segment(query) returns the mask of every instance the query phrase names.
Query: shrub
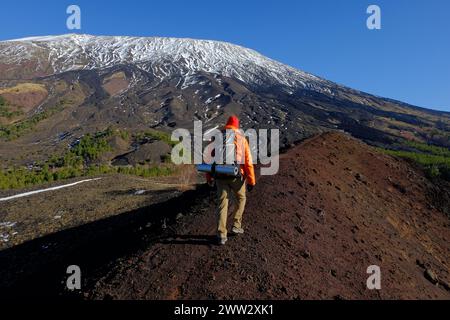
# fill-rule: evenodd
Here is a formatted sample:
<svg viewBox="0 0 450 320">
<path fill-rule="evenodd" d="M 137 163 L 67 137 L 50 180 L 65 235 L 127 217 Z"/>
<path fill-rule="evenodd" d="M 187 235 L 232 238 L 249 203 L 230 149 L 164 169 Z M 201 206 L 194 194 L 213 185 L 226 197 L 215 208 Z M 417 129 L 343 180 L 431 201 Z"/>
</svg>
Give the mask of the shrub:
<svg viewBox="0 0 450 320">
<path fill-rule="evenodd" d="M 62 105 L 58 105 L 47 110 L 36 114 L 29 118 L 13 124 L 9 125 L 0 126 L 0 136 L 9 140 L 12 140 L 21 136 L 25 133 L 28 132 L 36 126 L 40 122 L 50 117 L 57 112 L 59 112 L 63 107 Z"/>
<path fill-rule="evenodd" d="M 22 168 L 14 168 L 7 170 L 0 170 L 0 189 L 8 189 L 23 188 L 28 186 L 46 183 L 83 176 L 117 173 L 145 177 L 154 177 L 170 175 L 174 173 L 173 167 L 169 165 L 155 166 L 115 167 L 110 165 L 93 163 L 102 153 L 111 150 L 107 137 L 120 133 L 109 128 L 104 131 L 101 131 L 94 134 L 88 134 L 81 138 L 79 142 L 64 154 L 61 156 L 52 155 L 46 162 L 36 166 L 32 169 Z M 152 137 L 158 136 L 161 139 L 167 139 L 169 135 L 163 134 L 159 134 L 152 131 Z M 142 139 L 149 135 L 144 133 Z"/>
<path fill-rule="evenodd" d="M 171 136 L 167 133 L 161 131 L 153 130 L 147 130 L 147 131 L 140 133 L 136 134 L 135 136 L 135 140 L 140 143 L 142 143 L 144 139 L 153 139 L 166 142 L 167 144 L 171 146 L 175 146 L 178 142 L 171 141 Z"/>
<path fill-rule="evenodd" d="M 423 143 L 415 142 L 411 141 L 407 141 L 405 144 L 410 147 L 422 152 L 445 157 L 450 157 L 450 151 L 448 148 L 440 147 Z"/>
<path fill-rule="evenodd" d="M 72 148 L 71 152 L 72 154 L 68 160 L 75 161 L 75 156 L 81 157 L 85 162 L 95 161 L 103 152 L 110 151 L 111 148 L 105 137 L 107 135 L 98 135 L 100 134 L 92 135 L 88 134 L 82 138 L 77 145 Z"/>
<path fill-rule="evenodd" d="M 426 173 L 430 178 L 435 178 L 439 177 L 444 179 L 449 180 L 450 166 L 450 156 L 430 154 L 428 153 L 421 153 L 408 151 L 388 150 L 382 150 L 386 153 L 390 155 L 395 156 L 413 161 L 422 167 Z M 445 154 L 445 152 L 441 151 L 436 151 L 440 154 Z"/>
</svg>

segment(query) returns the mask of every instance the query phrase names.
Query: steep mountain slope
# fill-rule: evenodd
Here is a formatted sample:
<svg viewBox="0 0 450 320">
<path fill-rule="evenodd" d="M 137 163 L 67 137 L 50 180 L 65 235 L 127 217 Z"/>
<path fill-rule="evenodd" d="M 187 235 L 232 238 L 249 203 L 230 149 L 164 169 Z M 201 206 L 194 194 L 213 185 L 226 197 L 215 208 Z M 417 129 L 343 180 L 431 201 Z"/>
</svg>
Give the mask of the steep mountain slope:
<svg viewBox="0 0 450 320">
<path fill-rule="evenodd" d="M 22 165 L 26 154 L 20 154 L 21 147 L 29 147 L 31 153 L 44 158 L 69 144 L 84 134 L 112 126 L 134 130 L 141 130 L 149 127 L 167 130 L 177 127 L 191 128 L 194 120 L 202 120 L 206 128 L 223 123 L 229 114 L 236 113 L 241 117 L 244 127 L 281 129 L 282 144 L 286 145 L 319 132 L 337 129 L 344 130 L 372 144 L 392 144 L 405 138 L 450 146 L 450 117 L 448 113 L 428 110 L 368 94 L 339 85 L 269 59 L 252 50 L 222 42 L 186 39 L 162 38 L 106 37 L 83 35 L 63 35 L 22 39 L 0 42 L 0 96 L 4 100 L 0 117 L 0 160 Z M 11 148 L 18 150 L 19 154 L 10 155 Z"/>
</svg>

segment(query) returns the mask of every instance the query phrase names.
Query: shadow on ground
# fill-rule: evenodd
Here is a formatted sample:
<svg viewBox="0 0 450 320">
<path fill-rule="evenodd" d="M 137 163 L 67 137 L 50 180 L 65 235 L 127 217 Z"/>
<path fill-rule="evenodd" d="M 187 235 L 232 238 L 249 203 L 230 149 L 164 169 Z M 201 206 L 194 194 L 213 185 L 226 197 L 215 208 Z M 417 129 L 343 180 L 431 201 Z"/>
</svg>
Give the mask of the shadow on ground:
<svg viewBox="0 0 450 320">
<path fill-rule="evenodd" d="M 124 213 L 108 218 L 65 230 L 33 240 L 11 248 L 0 251 L 0 269 L 2 273 L 0 280 L 0 298 L 13 298 L 26 296 L 42 298 L 46 297 L 77 298 L 81 297 L 66 290 L 67 267 L 71 265 L 78 265 L 82 272 L 83 285 L 88 287 L 94 283 L 97 276 L 103 274 L 113 262 L 119 258 L 128 256 L 155 242 L 183 241 L 192 241 L 201 244 L 211 242 L 211 236 L 170 236 L 170 226 L 175 223 L 179 214 L 191 214 L 198 202 L 210 190 L 205 186 L 200 186 L 195 190 L 191 190 L 175 196 L 167 201 Z"/>
</svg>

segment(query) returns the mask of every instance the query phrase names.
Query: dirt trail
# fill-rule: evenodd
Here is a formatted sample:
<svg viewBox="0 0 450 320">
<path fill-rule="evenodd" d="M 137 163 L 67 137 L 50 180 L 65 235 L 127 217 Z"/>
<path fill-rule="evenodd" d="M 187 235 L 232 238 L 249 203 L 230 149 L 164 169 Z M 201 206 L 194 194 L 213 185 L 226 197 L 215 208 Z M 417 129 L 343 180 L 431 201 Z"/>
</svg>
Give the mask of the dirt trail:
<svg viewBox="0 0 450 320">
<path fill-rule="evenodd" d="M 3 270 L 0 282 L 0 292 L 16 295 L 57 295 L 73 297 L 64 290 L 65 268 L 70 264 L 78 264 L 83 272 L 83 290 L 74 297 L 96 299 L 362 299 L 450 299 L 450 219 L 430 202 L 428 194 L 432 187 L 422 174 L 407 163 L 379 153 L 361 142 L 339 133 L 328 133 L 303 142 L 280 156 L 280 170 L 277 175 L 260 177 L 256 188 L 249 195 L 244 219 L 245 235 L 232 237 L 224 247 L 213 245 L 215 231 L 214 192 L 203 186 L 163 203 L 152 205 L 50 235 L 0 252 L 0 266 Z M 366 268 L 371 265 L 380 265 L 382 275 L 381 290 L 368 290 L 366 286 Z M 51 247 L 42 253 L 41 245 L 51 243 Z M 25 268 L 33 265 L 31 272 Z"/>
<path fill-rule="evenodd" d="M 430 185 L 420 172 L 415 171 L 408 164 L 377 152 L 363 143 L 338 133 L 330 133 L 308 140 L 280 157 L 280 171 L 277 175 L 262 177 L 254 191 L 249 195 L 245 218 L 246 234 L 231 238 L 225 247 L 211 245 L 214 234 L 215 219 L 212 193 L 192 208 L 192 215 L 184 218 L 155 243 L 119 264 L 96 282 L 95 286 L 85 294 L 88 298 L 165 299 L 392 299 L 449 299 L 450 223 L 449 218 L 431 205 L 427 197 Z M 382 273 L 382 290 L 368 290 L 366 286 L 366 268 L 371 265 L 379 265 Z M 425 276 L 425 272 L 436 275 L 438 284 Z"/>
</svg>

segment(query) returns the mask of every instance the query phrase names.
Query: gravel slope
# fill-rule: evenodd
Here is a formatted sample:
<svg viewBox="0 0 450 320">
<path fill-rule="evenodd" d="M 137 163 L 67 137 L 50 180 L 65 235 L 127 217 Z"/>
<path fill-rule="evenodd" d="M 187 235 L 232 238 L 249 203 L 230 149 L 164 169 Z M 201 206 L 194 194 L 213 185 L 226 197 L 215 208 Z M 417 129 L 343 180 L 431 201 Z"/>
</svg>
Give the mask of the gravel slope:
<svg viewBox="0 0 450 320">
<path fill-rule="evenodd" d="M 366 145 L 339 133 L 328 133 L 306 141 L 281 156 L 281 167 L 278 175 L 260 178 L 258 185 L 249 196 L 245 219 L 246 234 L 232 238 L 223 248 L 212 244 L 215 220 L 212 194 L 205 196 L 189 209 L 191 213 L 145 248 L 123 259 L 96 281 L 92 288 L 84 292 L 85 297 L 103 299 L 292 299 L 449 299 L 450 219 L 431 204 L 428 195 L 431 186 L 420 172 L 413 169 L 406 163 L 378 153 Z M 382 290 L 374 291 L 366 289 L 366 270 L 369 265 L 379 265 L 382 273 Z"/>
</svg>

